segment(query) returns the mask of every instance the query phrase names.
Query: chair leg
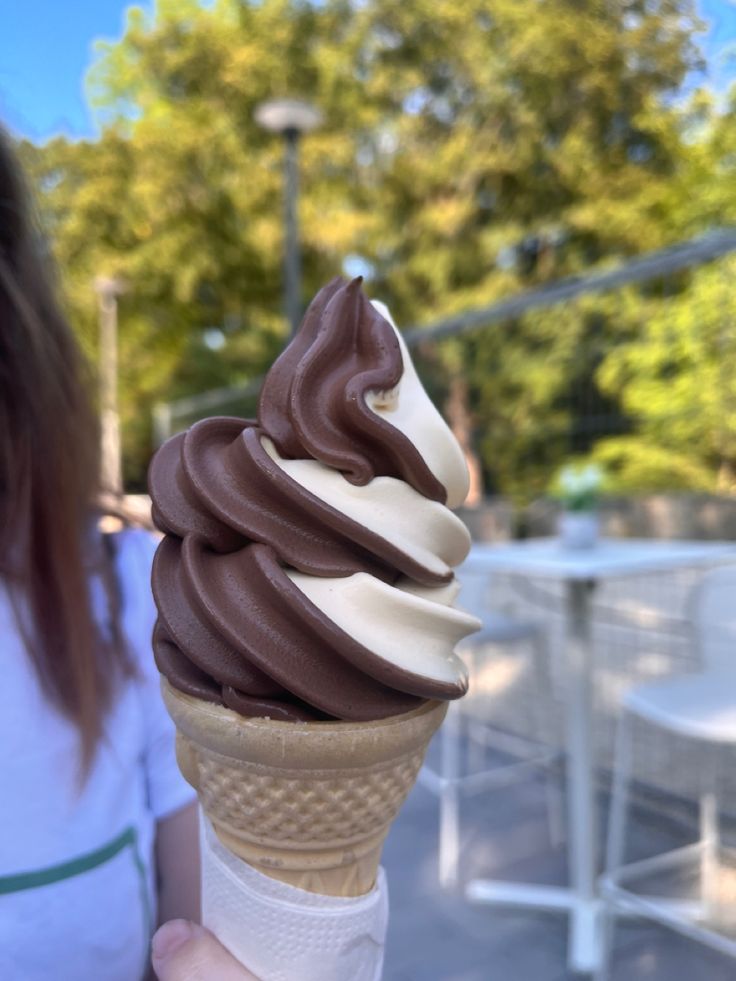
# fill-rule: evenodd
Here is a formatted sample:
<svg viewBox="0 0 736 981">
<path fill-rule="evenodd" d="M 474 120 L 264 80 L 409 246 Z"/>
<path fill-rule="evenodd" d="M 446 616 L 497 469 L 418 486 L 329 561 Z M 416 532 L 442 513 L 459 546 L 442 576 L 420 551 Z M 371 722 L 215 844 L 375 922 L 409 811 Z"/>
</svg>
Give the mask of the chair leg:
<svg viewBox="0 0 736 981">
<path fill-rule="evenodd" d="M 441 781 L 439 815 L 439 878 L 441 886 L 448 888 L 457 886 L 458 876 L 460 841 L 460 790 L 459 786 L 461 749 L 460 742 L 460 712 L 457 703 L 451 703 L 445 722 L 441 730 L 441 754 L 440 771 Z"/>
<path fill-rule="evenodd" d="M 610 875 L 623 864 L 625 848 L 625 829 L 628 807 L 629 784 L 632 761 L 632 740 L 631 721 L 624 709 L 617 728 L 613 780 L 611 792 L 610 814 L 608 830 L 605 868 Z"/>
<path fill-rule="evenodd" d="M 600 945 L 601 955 L 599 965 L 594 975 L 593 981 L 610 981 L 611 975 L 611 968 L 614 934 L 617 920 L 616 911 L 605 904 L 600 917 Z"/>
<path fill-rule="evenodd" d="M 466 726 L 467 746 L 466 750 L 467 762 L 467 766 L 466 773 L 471 774 L 477 773 L 485 768 L 485 763 L 487 754 L 486 739 L 486 728 L 483 724 L 469 718 Z"/>
<path fill-rule="evenodd" d="M 550 668 L 549 651 L 545 636 L 539 631 L 532 640 L 532 648 L 536 687 L 535 710 L 538 741 L 543 745 L 548 745 L 554 731 L 554 705 L 552 697 L 552 681 Z M 545 776 L 545 790 L 549 839 L 553 847 L 559 847 L 565 840 L 565 814 L 564 793 L 559 785 L 551 768 L 547 766 Z"/>
<path fill-rule="evenodd" d="M 486 728 L 484 724 L 469 716 L 466 722 L 465 730 L 467 739 L 466 746 L 466 767 L 464 773 L 475 774 L 484 768 L 487 750 L 485 736 Z M 476 651 L 472 649 L 465 659 L 470 673 L 471 680 L 474 676 L 476 668 Z"/>
<path fill-rule="evenodd" d="M 707 774 L 709 785 L 699 800 L 699 816 L 701 847 L 701 900 L 705 917 L 710 918 L 717 912 L 718 898 L 719 855 L 720 841 L 717 789 L 717 773 L 715 764 L 708 768 Z"/>
<path fill-rule="evenodd" d="M 609 816 L 605 864 L 606 875 L 612 876 L 622 866 L 625 855 L 625 836 L 628 805 L 629 786 L 632 764 L 632 727 L 630 719 L 624 708 L 617 727 L 613 778 Z M 616 919 L 615 910 L 609 901 L 605 900 L 601 914 L 600 931 L 601 951 L 600 968 L 596 976 L 596 981 L 607 981 L 610 975 Z"/>
</svg>

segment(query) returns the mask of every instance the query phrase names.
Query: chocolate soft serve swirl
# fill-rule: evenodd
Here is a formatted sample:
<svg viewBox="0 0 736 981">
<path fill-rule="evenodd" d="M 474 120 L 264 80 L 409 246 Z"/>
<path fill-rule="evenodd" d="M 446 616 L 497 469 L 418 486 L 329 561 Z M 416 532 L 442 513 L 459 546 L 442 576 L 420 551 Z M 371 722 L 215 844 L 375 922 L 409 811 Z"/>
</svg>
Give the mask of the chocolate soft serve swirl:
<svg viewBox="0 0 736 981">
<path fill-rule="evenodd" d="M 321 719 L 374 720 L 409 711 L 428 698 L 453 699 L 467 690 L 466 668 L 453 651 L 459 640 L 479 627 L 476 620 L 452 606 L 458 590 L 452 571 L 466 556 L 470 539 L 463 523 L 448 508 L 461 504 L 467 491 L 467 472 L 460 448 L 420 384 L 405 346 L 386 310 L 365 299 L 359 278 L 347 283 L 338 277 L 317 293 L 298 331 L 264 380 L 257 420 L 218 417 L 204 420 L 166 442 L 155 456 L 148 474 L 155 521 L 165 535 L 155 557 L 152 581 L 159 617 L 154 636 L 154 652 L 159 669 L 178 690 L 249 715 L 296 721 Z"/>
</svg>

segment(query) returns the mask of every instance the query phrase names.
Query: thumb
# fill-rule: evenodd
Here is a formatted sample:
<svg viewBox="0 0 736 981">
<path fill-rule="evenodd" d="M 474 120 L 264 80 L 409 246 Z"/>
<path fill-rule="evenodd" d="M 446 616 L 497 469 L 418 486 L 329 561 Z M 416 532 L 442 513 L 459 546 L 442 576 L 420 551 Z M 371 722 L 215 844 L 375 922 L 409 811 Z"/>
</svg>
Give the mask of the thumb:
<svg viewBox="0 0 736 981">
<path fill-rule="evenodd" d="M 159 981 L 257 981 L 254 975 L 245 969 L 216 939 L 208 930 L 191 922 L 179 919 L 168 922 L 157 931 L 152 940 L 152 964 Z"/>
</svg>

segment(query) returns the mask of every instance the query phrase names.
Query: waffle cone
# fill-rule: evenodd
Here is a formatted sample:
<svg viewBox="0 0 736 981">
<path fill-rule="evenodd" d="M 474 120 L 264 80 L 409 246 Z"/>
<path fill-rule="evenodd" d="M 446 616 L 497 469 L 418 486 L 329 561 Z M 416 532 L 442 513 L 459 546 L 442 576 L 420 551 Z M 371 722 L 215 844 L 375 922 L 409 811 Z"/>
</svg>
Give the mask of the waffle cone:
<svg viewBox="0 0 736 981">
<path fill-rule="evenodd" d="M 443 702 L 429 702 L 409 713 L 374 722 L 325 722 L 297 723 L 244 717 L 226 708 L 196 699 L 176 690 L 164 679 L 161 685 L 166 706 L 177 727 L 177 757 L 183 775 L 198 792 L 200 802 L 220 841 L 232 852 L 266 875 L 312 892 L 337 896 L 358 896 L 370 891 L 375 881 L 383 843 L 390 826 L 415 781 L 431 737 L 442 722 L 448 706 Z"/>
</svg>

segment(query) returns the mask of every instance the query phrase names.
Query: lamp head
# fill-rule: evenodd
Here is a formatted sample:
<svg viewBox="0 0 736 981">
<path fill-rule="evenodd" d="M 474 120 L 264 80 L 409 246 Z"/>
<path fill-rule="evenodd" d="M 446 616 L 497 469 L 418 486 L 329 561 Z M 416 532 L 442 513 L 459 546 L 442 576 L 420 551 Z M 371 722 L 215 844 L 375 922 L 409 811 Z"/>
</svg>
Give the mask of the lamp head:
<svg viewBox="0 0 736 981">
<path fill-rule="evenodd" d="M 257 106 L 254 116 L 257 123 L 264 128 L 270 131 L 282 134 L 295 133 L 299 134 L 308 132 L 318 127 L 323 122 L 323 116 L 320 110 L 309 103 L 295 99 L 274 99 L 262 103 Z"/>
</svg>

